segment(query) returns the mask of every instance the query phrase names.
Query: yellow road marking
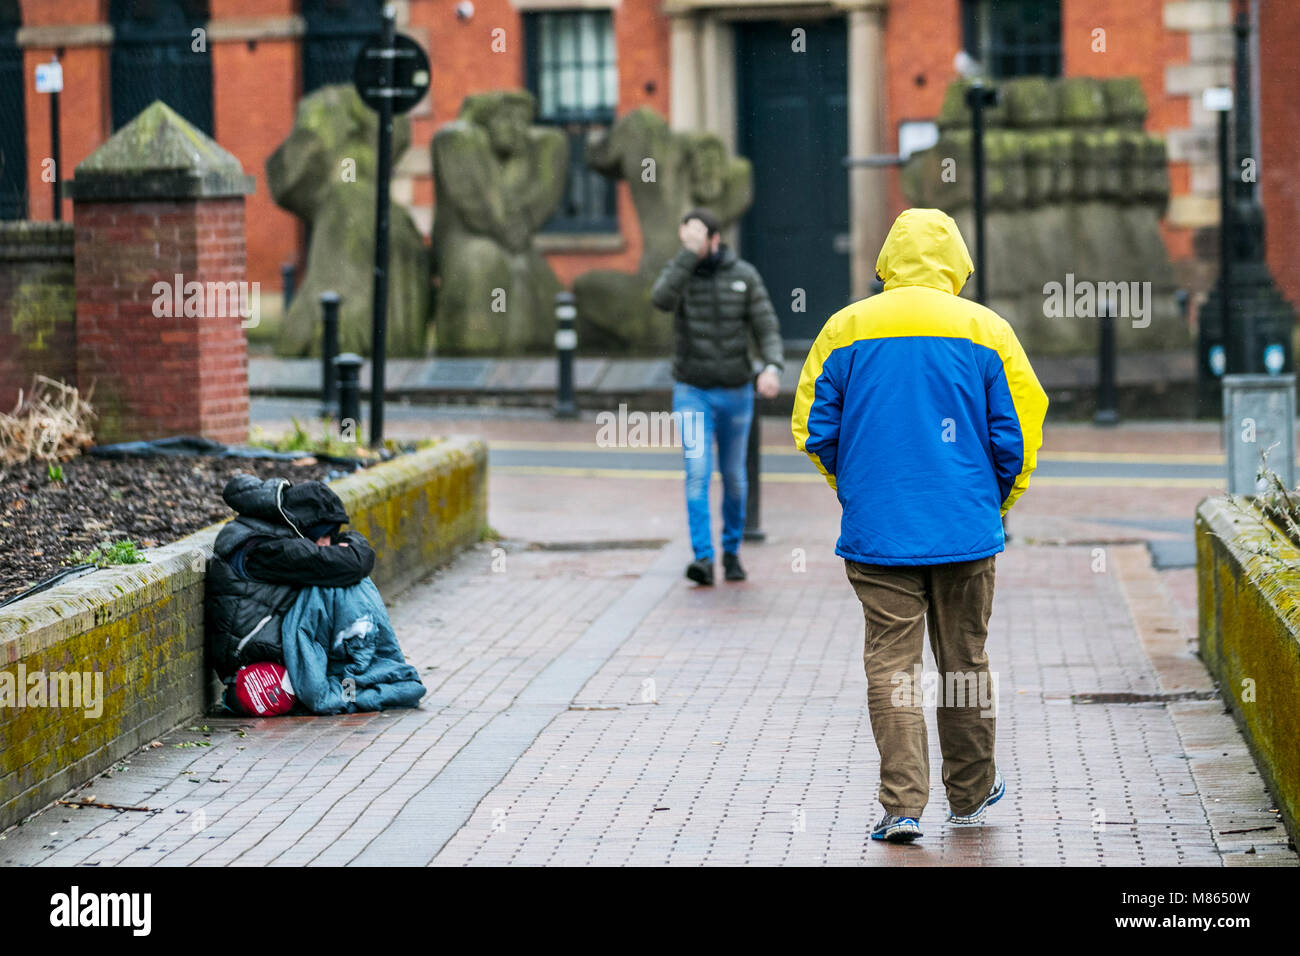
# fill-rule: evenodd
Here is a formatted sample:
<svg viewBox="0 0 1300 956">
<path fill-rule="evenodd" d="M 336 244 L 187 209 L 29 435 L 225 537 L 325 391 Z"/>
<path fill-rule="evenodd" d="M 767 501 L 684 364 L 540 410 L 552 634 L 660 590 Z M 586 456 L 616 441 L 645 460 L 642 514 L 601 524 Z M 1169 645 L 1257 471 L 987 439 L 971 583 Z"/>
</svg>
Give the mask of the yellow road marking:
<svg viewBox="0 0 1300 956">
<path fill-rule="evenodd" d="M 1219 454 L 1134 453 L 1069 451 L 1040 453 L 1038 457 L 1040 461 L 1073 462 L 1127 463 L 1211 465 L 1226 465 L 1226 457 Z"/>
<path fill-rule="evenodd" d="M 1216 454 L 1061 451 L 1039 453 L 1039 461 L 1150 464 L 1221 465 L 1227 463 L 1224 455 Z M 502 450 L 535 451 L 635 453 L 678 452 L 677 447 L 622 447 L 600 446 L 594 440 L 587 442 L 560 441 L 556 442 L 488 439 L 489 447 Z M 803 457 L 803 453 L 791 446 L 762 446 L 762 455 Z"/>
<path fill-rule="evenodd" d="M 623 469 L 591 467 L 526 465 L 499 465 L 491 468 L 490 473 L 497 474 L 560 477 L 641 479 L 682 481 L 685 476 L 684 471 L 667 469 Z M 1221 486 L 1210 479 L 1184 478 L 1064 477 L 1044 477 L 1031 478 L 1030 487 L 1121 487 L 1162 488 L 1179 487 L 1202 488 L 1218 490 Z M 784 473 L 764 474 L 763 483 L 823 483 L 824 479 L 816 472 L 804 473 Z"/>
<path fill-rule="evenodd" d="M 1041 486 L 1054 487 L 1092 487 L 1183 488 L 1200 488 L 1220 490 L 1226 485 L 1226 478 L 1221 484 L 1217 479 L 1203 478 L 1171 477 L 1167 478 L 1115 477 L 1066 477 L 1044 476 L 1031 478 L 1029 487 Z"/>
</svg>

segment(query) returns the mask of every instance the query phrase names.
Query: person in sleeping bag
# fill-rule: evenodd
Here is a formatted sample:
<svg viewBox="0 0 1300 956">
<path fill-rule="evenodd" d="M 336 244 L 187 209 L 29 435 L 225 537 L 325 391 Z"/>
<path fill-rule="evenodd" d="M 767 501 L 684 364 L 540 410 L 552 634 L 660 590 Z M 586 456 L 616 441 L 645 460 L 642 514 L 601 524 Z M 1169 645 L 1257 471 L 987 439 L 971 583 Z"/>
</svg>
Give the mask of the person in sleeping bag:
<svg viewBox="0 0 1300 956">
<path fill-rule="evenodd" d="M 425 692 L 415 669 L 405 662 L 380 595 L 370 578 L 376 555 L 364 535 L 340 529 L 350 520 L 341 499 L 319 480 L 295 483 L 283 478 L 263 479 L 240 473 L 227 482 L 222 499 L 238 514 L 219 531 L 205 583 L 205 640 L 209 663 L 226 686 L 222 704 L 229 710 L 254 716 L 274 716 L 295 709 L 315 713 L 337 713 L 416 705 Z"/>
</svg>

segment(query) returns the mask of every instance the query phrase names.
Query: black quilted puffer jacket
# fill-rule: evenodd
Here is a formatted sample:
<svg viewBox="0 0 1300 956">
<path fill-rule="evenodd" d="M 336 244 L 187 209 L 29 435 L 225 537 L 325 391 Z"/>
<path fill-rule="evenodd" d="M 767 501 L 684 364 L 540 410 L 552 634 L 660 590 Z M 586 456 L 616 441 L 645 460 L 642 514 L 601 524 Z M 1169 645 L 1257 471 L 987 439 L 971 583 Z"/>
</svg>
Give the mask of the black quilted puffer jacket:
<svg viewBox="0 0 1300 956">
<path fill-rule="evenodd" d="M 228 481 L 222 499 L 239 514 L 219 531 L 214 547 L 215 556 L 207 568 L 205 599 L 205 636 L 209 663 L 227 683 L 240 667 L 259 661 L 282 663 L 281 620 L 303 586 L 353 586 L 370 574 L 376 557 L 365 537 L 353 531 L 334 535 L 332 546 L 318 546 L 308 531 L 347 523 L 348 516 L 339 496 L 318 480 L 294 484 L 283 478 L 263 480 L 241 473 Z"/>
<path fill-rule="evenodd" d="M 723 244 L 715 257 L 701 259 L 684 247 L 665 267 L 651 289 L 654 307 L 674 313 L 675 349 L 673 376 L 678 381 L 701 388 L 737 387 L 753 380 L 754 374 L 750 348 L 755 343 L 764 363 L 782 368 L 783 346 L 778 320 L 758 271 Z"/>
</svg>

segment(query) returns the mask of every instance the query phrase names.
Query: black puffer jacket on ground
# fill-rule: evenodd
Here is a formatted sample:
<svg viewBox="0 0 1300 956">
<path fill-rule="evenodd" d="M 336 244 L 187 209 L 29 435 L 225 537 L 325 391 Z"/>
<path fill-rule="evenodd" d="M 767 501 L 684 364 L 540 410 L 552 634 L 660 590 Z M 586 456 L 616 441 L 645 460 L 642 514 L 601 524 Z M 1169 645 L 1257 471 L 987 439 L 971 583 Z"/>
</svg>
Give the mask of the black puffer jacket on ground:
<svg viewBox="0 0 1300 956">
<path fill-rule="evenodd" d="M 321 525 L 340 525 L 349 518 L 339 497 L 323 483 L 314 481 L 295 485 L 282 478 L 264 480 L 242 473 L 228 481 L 222 497 L 239 515 L 221 528 L 214 546 L 215 556 L 208 566 L 205 597 L 205 635 L 209 662 L 223 681 L 230 681 L 240 667 L 259 661 L 282 663 L 281 620 L 303 586 L 354 586 L 370 574 L 375 558 L 373 550 L 363 536 L 353 531 L 335 536 L 336 546 L 320 547 L 306 535 L 309 528 Z"/>
<path fill-rule="evenodd" d="M 684 247 L 665 267 L 652 288 L 652 302 L 657 308 L 674 313 L 675 349 L 673 376 L 678 381 L 701 388 L 737 387 L 753 380 L 754 376 L 750 347 L 755 343 L 764 363 L 783 367 L 783 346 L 778 320 L 758 271 L 726 245 L 720 245 L 717 256 L 701 259 Z"/>
</svg>

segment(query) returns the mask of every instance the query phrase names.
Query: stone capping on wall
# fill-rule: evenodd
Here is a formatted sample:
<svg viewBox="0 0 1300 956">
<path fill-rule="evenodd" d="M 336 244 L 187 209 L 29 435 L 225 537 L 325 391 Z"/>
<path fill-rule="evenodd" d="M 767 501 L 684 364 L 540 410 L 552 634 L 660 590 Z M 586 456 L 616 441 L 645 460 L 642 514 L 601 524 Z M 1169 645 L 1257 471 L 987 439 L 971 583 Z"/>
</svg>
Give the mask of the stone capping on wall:
<svg viewBox="0 0 1300 956">
<path fill-rule="evenodd" d="M 21 48 L 51 49 L 59 47 L 112 46 L 114 32 L 110 23 L 85 23 L 83 24 L 67 24 L 24 26 L 17 31 L 16 44 Z"/>
<path fill-rule="evenodd" d="M 587 10 L 615 10 L 619 8 L 622 0 L 510 0 L 511 7 L 518 11 L 523 12 L 582 9 Z"/>
<path fill-rule="evenodd" d="M 208 20 L 206 25 L 209 43 L 280 40 L 301 38 L 306 32 L 305 19 L 299 14 L 276 16 L 227 17 Z M 16 42 L 22 48 L 49 49 L 60 47 L 111 46 L 114 39 L 114 29 L 110 23 L 87 23 L 85 24 L 28 26 L 18 29 Z"/>
<path fill-rule="evenodd" d="M 1300 661 L 1300 549 L 1278 531 L 1245 499 L 1209 498 L 1197 506 L 1196 523 L 1199 655 L 1220 687 L 1224 702 L 1242 731 L 1293 840 L 1300 831 Z M 1244 680 L 1253 680 L 1253 700 L 1243 700 Z"/>
<path fill-rule="evenodd" d="M 103 568 L 55 586 L 47 590 L 0 609 L 0 668 L 12 665 L 31 653 L 56 645 L 71 633 L 88 629 L 165 598 L 202 580 L 202 565 L 212 553 L 212 544 L 221 525 L 214 525 L 167 545 L 147 550 L 147 563 Z"/>
<path fill-rule="evenodd" d="M 102 674 L 109 706 L 97 720 L 74 708 L 0 708 L 0 829 L 18 821 L 215 703 L 203 654 L 203 573 L 220 525 L 214 525 L 165 546 L 147 550 L 148 563 L 97 570 L 0 609 L 0 670 L 14 674 L 23 663 L 29 675 L 37 670 Z M 486 523 L 486 445 L 476 438 L 454 437 L 423 450 L 379 464 L 332 483 L 352 518 L 350 526 L 369 535 L 377 553 L 373 581 L 389 600 L 403 587 L 424 577 L 479 540 Z"/>
<path fill-rule="evenodd" d="M 620 233 L 551 233 L 541 232 L 536 234 L 535 239 L 537 248 L 544 253 L 615 253 L 624 251 L 628 244 L 626 238 Z"/>
<path fill-rule="evenodd" d="M 15 220 L 0 222 L 0 261 L 4 262 L 61 259 L 73 260 L 74 235 L 73 224 L 69 222 Z"/>
<path fill-rule="evenodd" d="M 130 175 L 79 172 L 74 180 L 64 182 L 65 197 L 81 201 L 118 201 L 129 200 L 213 198 L 248 195 L 255 191 L 255 176 L 215 171 L 192 172 L 179 169 Z"/>
<path fill-rule="evenodd" d="M 238 159 L 159 100 L 154 101 L 76 166 L 74 179 L 64 183 L 64 195 L 78 201 L 119 201 L 161 199 L 219 198 L 249 195 L 255 191 L 255 177 L 245 174 Z"/>
<path fill-rule="evenodd" d="M 300 13 L 286 16 L 256 16 L 213 19 L 207 25 L 209 43 L 261 41 L 303 38 L 307 32 L 305 19 Z"/>
</svg>

